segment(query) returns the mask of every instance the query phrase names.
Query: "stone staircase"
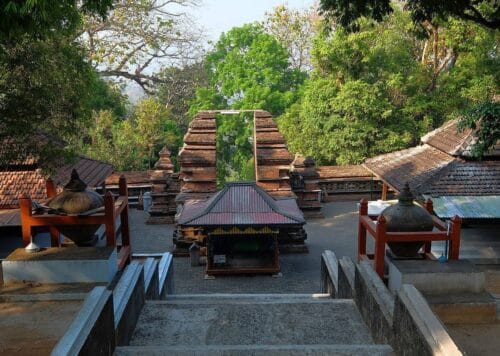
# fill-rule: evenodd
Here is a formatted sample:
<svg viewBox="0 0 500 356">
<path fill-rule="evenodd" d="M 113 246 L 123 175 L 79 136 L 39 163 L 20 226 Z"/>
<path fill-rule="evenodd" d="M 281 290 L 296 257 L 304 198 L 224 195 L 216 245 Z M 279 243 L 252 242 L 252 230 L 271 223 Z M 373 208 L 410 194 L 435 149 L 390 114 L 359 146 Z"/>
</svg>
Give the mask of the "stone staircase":
<svg viewBox="0 0 500 356">
<path fill-rule="evenodd" d="M 209 294 L 205 295 L 169 295 L 167 300 L 159 301 L 148 300 L 142 310 L 134 332 L 128 346 L 117 347 L 114 355 L 320 355 L 385 355 L 392 354 L 392 348 L 387 345 L 375 344 L 353 300 L 349 299 L 333 299 L 327 294 Z"/>
</svg>

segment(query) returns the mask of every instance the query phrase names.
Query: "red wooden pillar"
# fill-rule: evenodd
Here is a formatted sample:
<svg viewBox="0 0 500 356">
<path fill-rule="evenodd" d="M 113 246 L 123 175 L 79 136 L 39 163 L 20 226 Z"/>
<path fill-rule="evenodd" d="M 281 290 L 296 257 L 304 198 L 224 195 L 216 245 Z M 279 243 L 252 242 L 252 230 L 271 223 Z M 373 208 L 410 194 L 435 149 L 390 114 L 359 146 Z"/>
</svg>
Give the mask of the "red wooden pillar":
<svg viewBox="0 0 500 356">
<path fill-rule="evenodd" d="M 449 253 L 448 255 L 450 260 L 458 260 L 459 258 L 461 228 L 461 224 L 462 220 L 461 218 L 455 215 L 451 220 L 450 235 Z"/>
<path fill-rule="evenodd" d="M 361 217 L 366 216 L 367 216 L 368 212 L 368 202 L 366 199 L 362 199 L 360 202 L 358 222 L 358 261 L 360 260 L 362 255 L 366 255 L 366 236 L 367 232 L 365 227 L 362 223 Z"/>
<path fill-rule="evenodd" d="M 375 270 L 382 279 L 384 276 L 384 268 L 385 248 L 386 234 L 387 230 L 385 217 L 382 215 L 380 215 L 377 221 L 376 233 L 375 240 L 375 249 L 374 256 Z"/>
<path fill-rule="evenodd" d="M 130 246 L 130 233 L 129 226 L 128 203 L 128 193 L 126 181 L 125 177 L 122 174 L 119 179 L 119 195 L 126 198 L 125 206 L 120 215 L 121 225 L 121 230 L 122 246 Z"/>
<path fill-rule="evenodd" d="M 32 214 L 32 202 L 29 196 L 25 194 L 18 197 L 20 208 L 20 213 L 22 230 L 23 246 L 26 247 L 31 241 L 31 225 L 30 221 Z"/>
<path fill-rule="evenodd" d="M 388 185 L 384 182 L 383 181 L 382 189 L 381 200 L 385 201 L 386 200 L 387 200 Z"/>
<path fill-rule="evenodd" d="M 59 247 L 60 245 L 60 234 L 56 227 L 54 226 L 49 226 L 49 228 L 51 239 L 51 246 L 54 247 Z M 54 183 L 52 179 L 49 177 L 46 181 L 46 193 L 48 198 L 51 198 L 57 195 L 57 191 Z"/>
<path fill-rule="evenodd" d="M 115 219 L 116 219 L 115 215 L 114 200 L 113 195 L 109 192 L 107 192 L 104 197 L 104 202 L 106 222 L 105 224 L 106 228 L 106 234 L 107 246 L 116 246 L 115 229 Z"/>
<path fill-rule="evenodd" d="M 425 203 L 425 208 L 429 213 L 429 214 L 433 215 L 434 213 L 433 207 L 433 203 L 431 199 L 429 197 Z M 431 253 L 432 245 L 432 241 L 426 241 L 424 244 L 424 253 L 429 254 L 427 253 Z"/>
</svg>

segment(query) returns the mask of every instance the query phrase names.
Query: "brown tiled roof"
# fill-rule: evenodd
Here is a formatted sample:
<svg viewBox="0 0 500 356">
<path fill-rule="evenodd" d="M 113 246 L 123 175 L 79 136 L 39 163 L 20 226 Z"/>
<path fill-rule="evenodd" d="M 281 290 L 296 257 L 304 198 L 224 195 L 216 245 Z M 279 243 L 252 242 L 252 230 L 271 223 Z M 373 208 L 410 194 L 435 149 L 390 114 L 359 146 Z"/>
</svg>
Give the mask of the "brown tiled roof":
<svg viewBox="0 0 500 356">
<path fill-rule="evenodd" d="M 18 209 L 0 209 L 0 227 L 3 226 L 19 226 L 21 225 L 20 218 L 20 210 Z"/>
<path fill-rule="evenodd" d="M 42 201 L 46 198 L 46 178 L 40 169 L 33 166 L 30 168 L 23 168 L 19 170 L 0 171 L 0 209 L 15 208 L 19 207 L 17 199 L 20 194 L 28 194 L 33 200 Z M 58 169 L 52 178 L 57 186 L 63 186 L 69 180 L 72 169 L 76 169 L 81 179 L 86 182 L 89 187 L 95 187 L 99 185 L 112 173 L 113 169 L 112 165 L 104 162 L 82 157 L 80 157 L 76 163 L 71 165 L 66 165 Z"/>
<path fill-rule="evenodd" d="M 452 156 L 426 144 L 415 147 L 377 156 L 366 160 L 364 166 L 382 179 L 392 187 L 398 191 L 402 190 L 406 182 L 408 182 L 412 190 L 420 192 L 425 183 L 436 177 L 443 169 L 448 168 L 450 164 L 456 160 Z"/>
<path fill-rule="evenodd" d="M 31 170 L 11 171 L 0 171 L 0 209 L 10 209 L 18 207 L 18 197 L 23 194 L 27 194 L 34 200 L 40 201 L 46 198 L 45 178 L 40 169 L 35 169 Z"/>
<path fill-rule="evenodd" d="M 108 176 L 105 181 L 106 185 L 119 185 L 119 179 L 122 175 L 126 178 L 127 185 L 150 185 L 150 179 L 149 172 L 145 171 L 124 171 L 120 172 L 115 172 Z"/>
<path fill-rule="evenodd" d="M 422 193 L 429 194 L 433 196 L 470 196 L 493 195 L 500 195 L 500 161 L 473 161 L 457 160 L 441 175 L 434 180 L 422 187 Z"/>
<path fill-rule="evenodd" d="M 321 180 L 350 178 L 367 177 L 372 177 L 373 175 L 371 172 L 361 165 L 346 165 L 344 166 L 322 166 L 318 167 L 319 176 Z"/>
<path fill-rule="evenodd" d="M 440 127 L 430 132 L 421 138 L 422 143 L 425 143 L 451 155 L 456 156 L 470 157 L 472 147 L 476 141 L 473 130 L 469 129 L 466 129 L 460 132 L 457 129 L 458 118 L 447 122 Z M 490 151 L 485 154 L 485 156 L 500 156 L 500 141 Z"/>
</svg>

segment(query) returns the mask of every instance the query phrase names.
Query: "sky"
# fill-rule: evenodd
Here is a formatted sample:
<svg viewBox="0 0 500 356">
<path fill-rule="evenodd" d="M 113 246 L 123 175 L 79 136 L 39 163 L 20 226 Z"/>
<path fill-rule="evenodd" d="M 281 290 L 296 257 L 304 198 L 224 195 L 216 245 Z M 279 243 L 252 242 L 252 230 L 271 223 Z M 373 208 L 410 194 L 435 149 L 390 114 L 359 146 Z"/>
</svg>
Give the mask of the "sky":
<svg viewBox="0 0 500 356">
<path fill-rule="evenodd" d="M 314 0 L 215 0 L 202 0 L 202 5 L 192 13 L 195 20 L 206 29 L 205 33 L 207 40 L 216 41 L 222 32 L 226 32 L 233 27 L 242 25 L 246 23 L 263 20 L 266 12 L 271 12 L 274 7 L 278 5 L 285 4 L 292 8 L 302 9 L 307 8 L 313 4 Z"/>
</svg>

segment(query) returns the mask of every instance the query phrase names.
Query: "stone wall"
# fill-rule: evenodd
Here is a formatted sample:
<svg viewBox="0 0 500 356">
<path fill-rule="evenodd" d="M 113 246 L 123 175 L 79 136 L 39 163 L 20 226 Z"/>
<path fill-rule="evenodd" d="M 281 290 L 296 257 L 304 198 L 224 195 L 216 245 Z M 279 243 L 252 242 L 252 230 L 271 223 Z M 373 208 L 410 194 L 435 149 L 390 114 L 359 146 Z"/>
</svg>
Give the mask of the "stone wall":
<svg viewBox="0 0 500 356">
<path fill-rule="evenodd" d="M 346 257 L 337 260 L 331 251 L 325 251 L 322 257 L 322 292 L 342 298 L 349 297 L 349 294 L 353 295 L 357 306 L 376 343 L 387 343 L 391 345 L 398 355 L 413 355 L 417 356 L 428 355 L 463 355 L 450 336 L 442 323 L 431 310 L 425 299 L 413 285 L 406 284 L 393 296 L 371 266 L 370 262 L 365 261 L 355 265 Z M 339 288 L 329 292 L 329 288 Z"/>
</svg>

